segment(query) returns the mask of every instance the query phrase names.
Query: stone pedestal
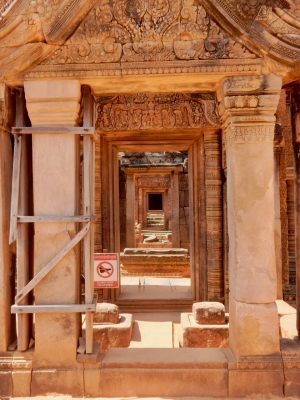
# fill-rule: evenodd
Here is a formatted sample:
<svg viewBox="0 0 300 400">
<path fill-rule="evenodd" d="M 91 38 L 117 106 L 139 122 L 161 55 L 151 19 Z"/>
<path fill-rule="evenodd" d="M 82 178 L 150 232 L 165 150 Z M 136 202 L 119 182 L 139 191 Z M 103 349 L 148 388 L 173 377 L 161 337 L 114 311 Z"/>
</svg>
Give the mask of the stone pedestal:
<svg viewBox="0 0 300 400">
<path fill-rule="evenodd" d="M 79 215 L 79 139 L 76 135 L 34 134 L 33 139 L 33 171 L 34 209 L 35 215 L 56 216 L 62 215 L 69 216 Z M 80 315 L 76 313 L 48 313 L 35 315 L 35 354 L 33 368 L 47 368 L 50 372 L 51 368 L 76 368 L 76 353 L 80 328 Z M 43 125 L 48 127 L 58 125 L 74 126 L 78 117 L 81 89 L 78 81 L 42 81 L 37 82 L 25 82 L 25 93 L 29 115 L 33 126 Z M 80 251 L 78 246 L 71 250 L 35 288 L 35 301 L 36 305 L 45 304 L 78 304 L 80 300 L 79 282 L 80 272 Z M 35 223 L 35 248 L 34 271 L 35 275 L 76 235 L 78 228 L 75 223 Z M 50 381 L 45 375 L 33 370 L 32 387 L 32 393 L 38 394 L 42 393 L 38 386 L 43 388 L 43 394 L 47 391 L 54 393 L 57 381 L 52 373 Z M 64 378 L 64 370 L 55 375 L 65 386 L 64 391 L 68 392 L 67 386 L 83 380 L 82 371 L 74 371 L 73 379 Z M 71 392 L 80 393 L 75 391 L 70 387 Z"/>
<path fill-rule="evenodd" d="M 228 221 L 229 247 L 230 326 L 230 347 L 237 361 L 245 357 L 263 356 L 279 356 L 279 339 L 277 309 L 275 303 L 277 293 L 276 266 L 274 236 L 274 172 L 273 145 L 275 121 L 275 114 L 280 95 L 281 79 L 274 75 L 256 77 L 233 77 L 225 80 L 218 94 L 222 102 L 220 108 L 223 118 L 227 171 Z"/>
</svg>

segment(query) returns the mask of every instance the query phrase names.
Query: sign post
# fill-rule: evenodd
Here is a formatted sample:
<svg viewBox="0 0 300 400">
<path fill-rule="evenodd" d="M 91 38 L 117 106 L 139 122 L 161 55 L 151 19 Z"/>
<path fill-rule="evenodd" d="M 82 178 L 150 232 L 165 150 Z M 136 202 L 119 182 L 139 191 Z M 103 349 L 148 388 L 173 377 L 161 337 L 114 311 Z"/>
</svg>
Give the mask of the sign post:
<svg viewBox="0 0 300 400">
<path fill-rule="evenodd" d="M 94 288 L 119 288 L 119 257 L 118 253 L 94 253 Z"/>
</svg>

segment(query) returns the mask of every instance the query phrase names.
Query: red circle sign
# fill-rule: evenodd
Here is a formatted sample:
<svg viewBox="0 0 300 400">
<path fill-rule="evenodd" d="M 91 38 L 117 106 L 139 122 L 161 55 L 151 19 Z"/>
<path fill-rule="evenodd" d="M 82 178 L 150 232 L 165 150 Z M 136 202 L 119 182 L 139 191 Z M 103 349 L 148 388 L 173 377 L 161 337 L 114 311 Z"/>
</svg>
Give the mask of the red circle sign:
<svg viewBox="0 0 300 400">
<path fill-rule="evenodd" d="M 111 277 L 114 271 L 113 265 L 110 263 L 106 261 L 103 261 L 99 263 L 96 268 L 97 273 L 100 277 L 105 279 Z"/>
</svg>

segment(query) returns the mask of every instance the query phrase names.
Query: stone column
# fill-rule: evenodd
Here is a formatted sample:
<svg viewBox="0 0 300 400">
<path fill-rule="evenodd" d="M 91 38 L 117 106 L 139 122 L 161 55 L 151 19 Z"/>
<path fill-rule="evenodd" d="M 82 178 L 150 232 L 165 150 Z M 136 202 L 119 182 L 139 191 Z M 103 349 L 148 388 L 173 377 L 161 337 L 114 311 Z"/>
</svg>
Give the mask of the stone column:
<svg viewBox="0 0 300 400">
<path fill-rule="evenodd" d="M 275 302 L 277 295 L 276 266 L 274 236 L 274 174 L 273 145 L 275 117 L 281 86 L 281 79 L 273 74 L 259 77 L 235 77 L 226 79 L 218 93 L 226 138 L 225 142 L 227 167 L 228 224 L 229 240 L 229 278 L 230 300 L 230 347 L 237 362 L 241 362 L 258 357 L 270 356 L 279 357 L 279 334 L 277 308 Z"/>
<path fill-rule="evenodd" d="M 135 179 L 134 174 L 126 174 L 126 248 L 135 248 Z"/>
<path fill-rule="evenodd" d="M 12 163 L 12 147 L 7 122 L 8 90 L 3 83 L 0 83 L 0 322 L 0 354 L 6 352 L 11 340 L 15 340 L 15 332 L 12 332 L 10 307 L 12 298 L 12 291 L 14 282 L 11 278 L 12 274 L 12 259 L 11 248 L 9 245 L 9 227 L 10 219 L 11 197 Z"/>
<path fill-rule="evenodd" d="M 207 231 L 207 271 L 208 301 L 217 301 L 219 302 L 224 300 L 223 267 L 222 247 L 223 243 L 222 230 L 222 220 L 223 216 L 222 203 L 222 180 L 221 157 L 221 138 L 219 133 L 204 133 L 205 162 L 206 215 Z"/>
<path fill-rule="evenodd" d="M 275 225 L 274 229 L 275 243 L 275 256 L 276 260 L 277 282 L 277 299 L 283 299 L 282 278 L 282 248 L 281 225 L 280 202 L 280 157 L 281 149 L 283 138 L 281 125 L 276 124 L 275 132 L 274 145 L 274 197 Z"/>
<path fill-rule="evenodd" d="M 64 215 L 69 216 L 79 215 L 79 137 L 75 135 L 47 134 L 33 134 L 33 175 L 34 209 L 35 215 L 54 216 Z M 32 395 L 39 395 L 46 392 L 59 393 L 73 393 L 81 396 L 83 388 L 83 382 L 82 367 L 76 363 L 76 358 L 80 328 L 80 314 L 76 313 L 37 313 L 35 317 L 35 344 L 34 369 L 32 379 Z M 25 82 L 25 93 L 28 111 L 33 127 L 42 126 L 52 127 L 59 126 L 75 126 L 77 121 L 80 108 L 81 87 L 78 81 L 72 80 L 64 81 L 31 81 Z M 35 304 L 80 304 L 80 249 L 78 245 L 69 252 L 35 288 Z M 75 223 L 35 223 L 34 270 L 35 276 L 75 235 L 79 228 Z M 74 370 L 70 376 L 66 370 Z M 57 370 L 54 376 L 51 367 Z M 39 369 L 45 369 L 41 374 Z"/>
</svg>

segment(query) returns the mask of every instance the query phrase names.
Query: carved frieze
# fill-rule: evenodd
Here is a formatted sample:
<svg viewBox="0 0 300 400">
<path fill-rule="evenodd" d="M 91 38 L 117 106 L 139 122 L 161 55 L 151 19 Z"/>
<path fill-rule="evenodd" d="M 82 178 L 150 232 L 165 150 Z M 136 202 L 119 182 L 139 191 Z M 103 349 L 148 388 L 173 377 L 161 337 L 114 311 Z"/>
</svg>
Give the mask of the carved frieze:
<svg viewBox="0 0 300 400">
<path fill-rule="evenodd" d="M 181 94 L 171 94 L 167 95 L 159 94 L 145 94 L 141 93 L 136 95 L 115 96 L 108 102 L 100 97 L 96 99 L 97 105 L 97 114 L 96 129 L 103 131 L 107 131 L 118 130 L 122 131 L 127 130 L 143 130 L 148 129 L 152 130 L 175 129 L 183 129 L 198 128 L 206 126 L 219 126 L 220 124 L 216 111 L 216 102 L 213 94 L 207 94 L 199 95 L 197 100 L 192 100 L 189 96 Z"/>
</svg>

